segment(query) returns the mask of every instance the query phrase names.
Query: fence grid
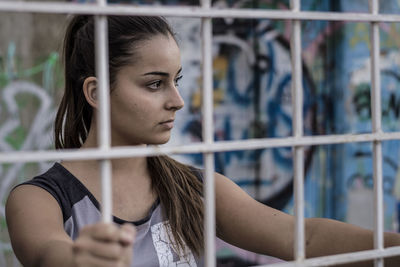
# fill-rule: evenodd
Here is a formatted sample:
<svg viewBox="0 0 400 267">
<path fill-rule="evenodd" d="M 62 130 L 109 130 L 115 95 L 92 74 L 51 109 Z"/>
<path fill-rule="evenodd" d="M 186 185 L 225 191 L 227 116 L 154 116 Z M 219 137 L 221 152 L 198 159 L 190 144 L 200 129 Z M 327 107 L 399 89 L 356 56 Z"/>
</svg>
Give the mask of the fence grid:
<svg viewBox="0 0 400 267">
<path fill-rule="evenodd" d="M 99 145 L 97 149 L 54 151 L 24 151 L 0 153 L 0 163 L 14 163 L 59 160 L 85 160 L 98 159 L 101 163 L 103 215 L 102 220 L 108 222 L 112 220 L 111 179 L 111 158 L 169 154 L 203 153 L 205 165 L 205 262 L 207 267 L 215 267 L 215 247 L 214 240 L 215 234 L 214 163 L 214 152 L 282 147 L 293 147 L 293 160 L 295 203 L 295 228 L 294 261 L 269 265 L 274 267 L 299 266 L 327 266 L 370 259 L 375 261 L 375 267 L 384 267 L 384 258 L 400 254 L 400 246 L 384 249 L 383 230 L 382 140 L 400 140 L 400 132 L 383 133 L 381 128 L 380 57 L 379 22 L 400 22 L 400 16 L 393 14 L 379 14 L 378 0 L 369 0 L 370 13 L 350 13 L 301 11 L 300 0 L 290 0 L 290 10 L 231 9 L 213 9 L 210 0 L 202 0 L 201 6 L 190 7 L 176 6 L 172 7 L 160 6 L 154 7 L 118 5 L 107 5 L 106 0 L 97 0 L 96 4 L 0 1 L 0 12 L 45 13 L 88 14 L 96 15 L 96 62 L 100 93 L 99 97 L 100 101 Z M 202 20 L 203 125 L 203 142 L 188 145 L 159 147 L 151 146 L 145 148 L 129 147 L 111 147 L 110 137 L 108 57 L 107 15 L 158 15 L 178 17 L 196 17 Z M 293 136 L 282 138 L 269 138 L 214 142 L 213 137 L 213 123 L 212 18 L 250 18 L 291 20 L 292 28 L 290 49 L 292 57 L 292 98 Z M 361 21 L 369 22 L 371 27 L 370 41 L 371 45 L 371 84 L 372 134 L 355 134 L 316 136 L 303 136 L 303 106 L 301 39 L 301 20 Z M 370 250 L 309 259 L 305 259 L 304 198 L 304 146 L 314 145 L 347 143 L 352 142 L 373 142 L 374 210 L 374 249 Z"/>
</svg>

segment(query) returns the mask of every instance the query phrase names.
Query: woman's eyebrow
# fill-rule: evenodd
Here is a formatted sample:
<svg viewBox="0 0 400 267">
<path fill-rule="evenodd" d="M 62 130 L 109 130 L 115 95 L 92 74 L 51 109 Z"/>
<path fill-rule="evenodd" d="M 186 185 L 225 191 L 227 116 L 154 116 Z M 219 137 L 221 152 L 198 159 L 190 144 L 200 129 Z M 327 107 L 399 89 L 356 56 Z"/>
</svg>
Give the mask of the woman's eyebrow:
<svg viewBox="0 0 400 267">
<path fill-rule="evenodd" d="M 159 71 L 155 71 L 153 72 L 149 72 L 142 75 L 142 76 L 155 75 L 164 76 L 168 77 L 169 75 L 168 73 Z"/>
<path fill-rule="evenodd" d="M 141 76 L 156 75 L 168 77 L 169 75 L 169 73 L 160 71 L 156 71 L 152 72 L 145 73 Z M 182 70 L 182 66 L 178 71 L 176 75 L 180 74 Z"/>
</svg>

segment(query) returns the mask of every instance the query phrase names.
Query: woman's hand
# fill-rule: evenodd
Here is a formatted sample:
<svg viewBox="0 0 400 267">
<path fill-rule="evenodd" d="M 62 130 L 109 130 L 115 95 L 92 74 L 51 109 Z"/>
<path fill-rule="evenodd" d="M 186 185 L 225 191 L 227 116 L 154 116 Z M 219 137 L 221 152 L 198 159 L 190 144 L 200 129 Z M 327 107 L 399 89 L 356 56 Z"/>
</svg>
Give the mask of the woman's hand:
<svg viewBox="0 0 400 267">
<path fill-rule="evenodd" d="M 120 227 L 114 224 L 98 223 L 97 224 L 85 226 L 81 231 L 78 237 L 73 244 L 72 250 L 73 252 L 75 265 L 78 267 L 83 266 L 88 267 L 93 266 L 100 267 L 104 266 L 129 267 L 131 263 L 133 251 L 132 248 L 135 235 L 135 228 L 130 224 L 125 224 Z"/>
</svg>

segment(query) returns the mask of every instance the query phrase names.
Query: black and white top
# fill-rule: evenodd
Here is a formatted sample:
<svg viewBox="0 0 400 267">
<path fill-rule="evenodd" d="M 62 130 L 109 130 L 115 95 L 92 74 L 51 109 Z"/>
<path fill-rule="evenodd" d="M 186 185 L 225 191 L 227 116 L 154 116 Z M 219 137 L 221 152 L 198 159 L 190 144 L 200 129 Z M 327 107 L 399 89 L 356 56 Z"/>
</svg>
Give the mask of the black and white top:
<svg viewBox="0 0 400 267">
<path fill-rule="evenodd" d="M 76 239 L 81 228 L 86 225 L 95 223 L 101 220 L 100 206 L 99 203 L 87 188 L 71 173 L 59 163 L 55 163 L 48 171 L 22 184 L 27 184 L 37 186 L 42 188 L 51 194 L 58 202 L 63 214 L 64 229 L 73 240 Z M 153 205 L 149 213 L 146 217 L 139 221 L 132 222 L 136 227 L 137 232 L 133 248 L 133 260 L 132 267 L 147 267 L 158 266 L 162 267 L 183 266 L 190 266 L 192 267 L 203 266 L 203 259 L 196 257 L 187 246 L 184 252 L 185 256 L 179 255 L 175 252 L 174 248 L 168 234 L 171 230 L 169 222 L 164 218 L 160 202 L 156 201 Z M 128 222 L 114 216 L 113 217 L 114 222 L 118 224 L 128 223 Z"/>
</svg>

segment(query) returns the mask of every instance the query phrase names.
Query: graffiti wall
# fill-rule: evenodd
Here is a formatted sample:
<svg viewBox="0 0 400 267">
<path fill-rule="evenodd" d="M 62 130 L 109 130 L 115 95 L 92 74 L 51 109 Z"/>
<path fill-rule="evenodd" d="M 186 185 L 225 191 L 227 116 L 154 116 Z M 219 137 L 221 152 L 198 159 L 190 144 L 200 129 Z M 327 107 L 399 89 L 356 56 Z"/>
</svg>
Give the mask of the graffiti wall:
<svg viewBox="0 0 400 267">
<path fill-rule="evenodd" d="M 65 16 L 22 14 L 7 13 L 0 16 L 0 75 L 0 152 L 19 150 L 45 150 L 53 147 L 52 126 L 55 115 L 55 110 L 63 83 L 62 72 L 59 63 L 60 32 L 64 27 Z M 51 163 L 43 162 L 42 163 L 12 164 L 0 164 L 0 266 L 20 266 L 12 251 L 8 236 L 5 218 L 5 201 L 12 187 L 32 176 L 47 169 Z"/>
<path fill-rule="evenodd" d="M 368 37 L 369 25 L 361 23 L 355 24 L 348 23 L 345 27 L 345 33 L 343 37 L 343 45 L 347 48 L 342 50 L 342 65 L 344 69 L 344 75 L 349 78 L 340 83 L 346 86 L 347 90 L 343 92 L 344 101 L 343 106 L 347 117 L 343 131 L 354 133 L 359 133 L 371 131 L 371 112 L 370 107 L 366 108 L 366 104 L 370 104 L 370 99 L 368 95 L 370 90 L 370 79 L 369 44 L 365 41 Z M 361 209 L 363 203 L 368 205 L 372 204 L 372 189 L 373 183 L 372 172 L 372 145 L 360 143 L 344 146 L 338 155 L 343 155 L 345 159 L 342 166 L 343 181 L 338 190 L 338 195 L 348 195 L 343 204 L 337 208 L 337 216 L 368 227 L 372 227 L 373 223 L 371 219 L 372 209 Z M 381 23 L 380 27 L 381 31 L 381 47 L 382 103 L 382 127 L 385 132 L 399 131 L 399 105 L 400 101 L 399 86 L 399 53 L 398 48 L 399 42 L 397 38 L 400 24 Z M 386 229 L 398 231 L 398 179 L 399 170 L 398 165 L 399 141 L 389 141 L 383 143 L 383 159 L 384 198 L 385 208 L 384 212 Z M 381 4 L 381 12 L 386 13 L 398 12 L 399 8 L 398 1 L 388 1 Z M 352 5 L 343 0 L 342 7 L 344 11 L 361 10 L 361 3 Z M 336 120 L 335 124 L 342 124 L 341 121 Z"/>
<path fill-rule="evenodd" d="M 252 138 L 289 136 L 292 130 L 290 85 L 291 78 L 289 42 L 290 34 L 290 23 L 279 21 L 214 19 L 213 51 L 214 57 L 214 102 L 215 140 L 234 140 Z M 332 22 L 317 21 L 302 23 L 304 107 L 304 131 L 306 135 L 315 135 L 371 132 L 370 94 L 369 27 L 368 23 Z M 305 162 L 305 212 L 308 217 L 330 217 L 373 229 L 373 208 L 372 145 L 368 143 L 307 147 Z M 291 213 L 293 188 L 292 153 L 290 147 L 251 151 L 235 151 L 216 154 L 215 164 L 218 171 L 228 176 L 259 201 Z M 399 131 L 399 76 L 398 37 L 399 24 L 381 23 L 382 123 L 383 131 Z M 399 141 L 383 142 L 385 229 L 389 231 L 398 231 L 399 202 L 398 167 Z M 188 100 L 176 142 L 183 143 L 200 140 L 201 116 L 199 108 L 201 95 L 201 85 L 188 91 L 194 84 L 198 84 L 198 77 L 191 74 L 189 78 L 185 76 L 183 87 Z M 367 1 L 302 1 L 303 10 L 358 12 L 368 12 Z M 230 260 L 238 265 L 245 264 L 267 263 L 271 260 L 245 252 L 218 242 L 221 263 Z M 177 33 L 189 33 L 199 36 L 199 21 L 194 21 L 192 26 L 186 21 Z M 192 51 L 191 45 L 199 50 L 198 42 L 191 43 L 195 38 L 190 35 L 181 34 L 189 41 L 182 40 L 182 49 Z M 399 3 L 386 1 L 381 7 L 382 14 L 399 10 Z M 255 7 L 288 9 L 287 5 L 270 1 L 264 1 Z M 194 66 L 200 54 L 183 54 L 184 65 Z M 202 165 L 202 155 L 192 155 L 191 163 Z M 249 3 L 237 2 L 232 6 L 249 7 Z M 225 2 L 215 2 L 223 8 L 229 5 Z"/>
<path fill-rule="evenodd" d="M 214 108 L 215 140 L 236 140 L 269 137 L 285 137 L 292 135 L 291 82 L 290 51 L 289 46 L 291 22 L 266 20 L 213 19 Z M 315 21 L 302 23 L 304 110 L 304 135 L 316 135 L 371 132 L 369 23 Z M 52 124 L 62 89 L 62 73 L 59 62 L 60 33 L 64 23 L 59 22 L 44 42 L 53 42 L 53 46 L 40 49 L 40 31 L 23 38 L 13 36 L 13 24 L 1 31 L 0 62 L 0 151 L 50 149 L 53 143 Z M 305 174 L 306 217 L 329 217 L 371 228 L 373 224 L 372 165 L 372 146 L 369 142 L 355 144 L 306 147 Z M 215 153 L 215 169 L 229 177 L 259 201 L 287 212 L 292 213 L 293 177 L 291 148 L 269 149 Z M 167 145 L 184 144 L 201 141 L 201 60 L 200 19 L 171 18 L 182 53 L 183 79 L 180 83 L 181 93 L 186 103 L 177 118 L 172 140 Z M 393 23 L 381 23 L 382 125 L 384 131 L 399 131 L 400 101 L 400 55 L 398 51 L 400 25 Z M 0 208 L 1 243 L 0 266 L 18 266 L 9 243 L 4 216 L 4 203 L 10 189 L 15 185 L 48 168 L 51 163 L 0 164 L 0 195 L 2 200 Z M 398 232 L 400 216 L 400 172 L 398 167 L 399 141 L 383 142 L 385 230 Z M 244 266 L 274 262 L 275 259 L 250 253 L 228 245 L 219 240 L 217 244 L 220 266 Z M 357 12 L 368 12 L 368 1 L 302 0 L 302 10 Z M 214 6 L 225 7 L 288 9 L 289 1 L 264 0 L 260 1 L 221 1 L 214 1 Z M 400 12 L 399 0 L 381 1 L 380 13 Z M 25 22 L 35 29 L 41 28 L 48 32 L 51 24 L 40 22 L 49 18 L 29 17 Z M 202 167 L 202 154 L 176 156 L 181 160 Z M 129 3 L 152 4 L 157 1 L 110 0 L 110 3 Z M 165 4 L 198 4 L 191 1 L 168 1 L 159 2 Z M 91 2 L 88 0 L 77 0 L 74 2 Z M 18 17 L 14 16 L 13 21 L 18 24 Z"/>
</svg>

